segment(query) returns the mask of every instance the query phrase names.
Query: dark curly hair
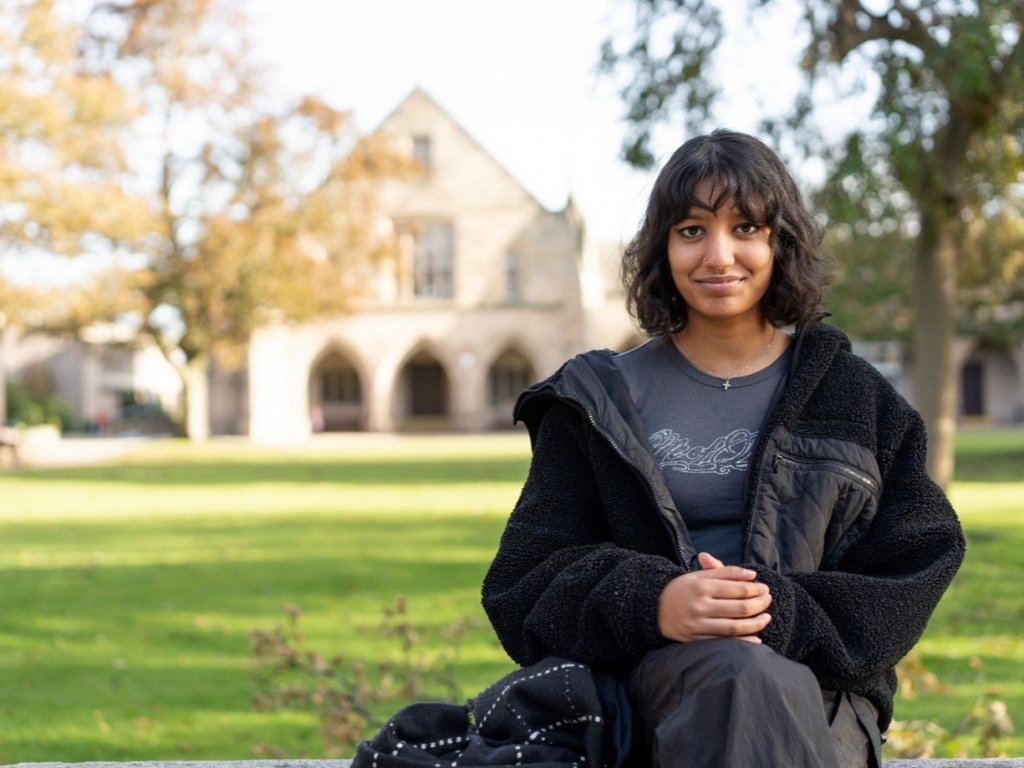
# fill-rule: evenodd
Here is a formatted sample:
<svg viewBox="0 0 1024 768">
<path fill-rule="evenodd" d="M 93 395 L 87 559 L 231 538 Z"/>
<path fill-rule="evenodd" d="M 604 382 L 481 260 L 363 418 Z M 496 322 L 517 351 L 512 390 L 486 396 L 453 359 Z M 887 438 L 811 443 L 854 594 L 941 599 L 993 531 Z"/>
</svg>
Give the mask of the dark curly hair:
<svg viewBox="0 0 1024 768">
<path fill-rule="evenodd" d="M 772 277 L 760 304 L 764 318 L 775 326 L 810 324 L 821 315 L 822 294 L 829 281 L 820 251 L 822 230 L 804 204 L 794 180 L 776 153 L 760 140 L 742 133 L 720 129 L 691 139 L 677 149 L 659 173 L 651 193 L 640 229 L 624 251 L 620 270 L 630 312 L 640 327 L 651 336 L 683 328 L 687 320 L 687 306 L 674 284 L 668 262 L 667 246 L 671 227 L 686 217 L 693 208 L 716 210 L 729 200 L 752 222 L 767 226 L 774 257 Z M 710 181 L 715 200 L 702 201 L 693 190 L 703 181 Z"/>
</svg>

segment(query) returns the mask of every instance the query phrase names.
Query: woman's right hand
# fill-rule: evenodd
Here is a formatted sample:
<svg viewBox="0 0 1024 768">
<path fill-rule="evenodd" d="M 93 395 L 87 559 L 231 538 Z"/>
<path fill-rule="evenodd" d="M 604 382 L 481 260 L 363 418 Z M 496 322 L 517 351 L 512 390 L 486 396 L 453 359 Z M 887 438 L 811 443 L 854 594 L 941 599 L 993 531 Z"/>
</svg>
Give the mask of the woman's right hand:
<svg viewBox="0 0 1024 768">
<path fill-rule="evenodd" d="M 757 572 L 737 566 L 726 566 L 710 554 L 701 552 L 698 557 L 702 570 L 684 574 L 667 583 L 659 599 L 658 614 L 659 629 L 665 638 L 679 642 L 701 639 L 730 637 L 760 644 L 757 634 L 767 626 L 772 617 L 766 612 L 772 600 L 767 585 L 755 581 Z"/>
</svg>

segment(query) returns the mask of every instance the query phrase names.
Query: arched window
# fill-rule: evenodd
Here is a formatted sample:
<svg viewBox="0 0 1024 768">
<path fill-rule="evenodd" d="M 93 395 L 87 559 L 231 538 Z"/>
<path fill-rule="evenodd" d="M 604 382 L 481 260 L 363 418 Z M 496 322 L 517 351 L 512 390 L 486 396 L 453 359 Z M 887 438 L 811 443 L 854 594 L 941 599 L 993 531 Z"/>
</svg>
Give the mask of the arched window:
<svg viewBox="0 0 1024 768">
<path fill-rule="evenodd" d="M 324 403 L 357 404 L 361 402 L 361 385 L 357 374 L 350 366 L 340 367 L 321 368 L 320 373 L 322 399 Z"/>
<path fill-rule="evenodd" d="M 312 432 L 360 430 L 362 422 L 363 399 L 362 386 L 358 373 L 351 363 L 338 352 L 331 351 L 322 357 L 311 373 L 309 385 L 310 420 Z"/>
<path fill-rule="evenodd" d="M 986 412 L 984 398 L 984 365 L 979 361 L 968 361 L 963 367 L 961 374 L 961 411 L 963 416 L 972 417 L 983 416 Z"/>
<path fill-rule="evenodd" d="M 417 227 L 414 233 L 413 267 L 414 295 L 421 298 L 449 299 L 454 296 L 453 264 L 454 256 L 454 245 L 453 228 L 451 222 L 426 222 Z"/>
<path fill-rule="evenodd" d="M 404 429 L 421 430 L 450 429 L 449 410 L 450 406 L 449 383 L 448 375 L 439 361 L 429 353 L 421 351 L 408 360 L 401 373 L 400 399 L 401 425 Z"/>
</svg>

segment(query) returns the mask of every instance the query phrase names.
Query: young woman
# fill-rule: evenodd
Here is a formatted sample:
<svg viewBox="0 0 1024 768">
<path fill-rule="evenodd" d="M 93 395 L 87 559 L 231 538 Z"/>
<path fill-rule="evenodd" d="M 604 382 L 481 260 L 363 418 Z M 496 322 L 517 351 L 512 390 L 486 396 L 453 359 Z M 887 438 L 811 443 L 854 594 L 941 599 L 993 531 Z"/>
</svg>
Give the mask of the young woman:
<svg viewBox="0 0 1024 768">
<path fill-rule="evenodd" d="M 651 341 L 629 352 L 594 351 L 578 356 L 520 397 L 514 413 L 529 429 L 534 451 L 530 472 L 483 586 L 483 604 L 508 654 L 523 666 L 556 655 L 622 678 L 638 720 L 636 765 L 818 768 L 879 766 L 881 735 L 891 721 L 896 662 L 912 648 L 964 557 L 964 537 L 954 512 L 925 469 L 926 440 L 921 418 L 868 363 L 853 355 L 846 335 L 823 322 L 820 232 L 783 163 L 765 144 L 747 135 L 721 130 L 689 140 L 674 153 L 655 183 L 640 230 L 625 252 L 622 271 L 630 310 Z"/>
</svg>

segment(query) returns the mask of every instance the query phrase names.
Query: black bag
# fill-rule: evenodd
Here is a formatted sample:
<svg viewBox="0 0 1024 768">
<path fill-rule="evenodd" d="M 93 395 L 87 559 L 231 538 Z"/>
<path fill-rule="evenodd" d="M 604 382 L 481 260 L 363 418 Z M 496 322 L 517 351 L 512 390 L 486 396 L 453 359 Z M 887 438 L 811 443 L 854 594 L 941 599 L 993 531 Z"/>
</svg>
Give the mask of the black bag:
<svg viewBox="0 0 1024 768">
<path fill-rule="evenodd" d="M 622 764 L 629 739 L 629 711 L 620 686 L 610 677 L 593 675 L 587 666 L 552 657 L 502 678 L 465 705 L 422 703 L 407 706 L 391 718 L 372 740 L 358 745 L 352 768 L 421 768 L 425 766 L 494 767 L 529 765 L 539 768 L 568 768 L 572 766 L 605 766 L 613 768 Z M 616 723 L 609 725 L 601 699 L 608 700 Z"/>
</svg>

